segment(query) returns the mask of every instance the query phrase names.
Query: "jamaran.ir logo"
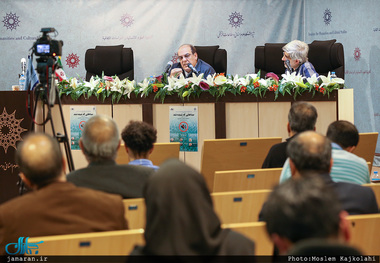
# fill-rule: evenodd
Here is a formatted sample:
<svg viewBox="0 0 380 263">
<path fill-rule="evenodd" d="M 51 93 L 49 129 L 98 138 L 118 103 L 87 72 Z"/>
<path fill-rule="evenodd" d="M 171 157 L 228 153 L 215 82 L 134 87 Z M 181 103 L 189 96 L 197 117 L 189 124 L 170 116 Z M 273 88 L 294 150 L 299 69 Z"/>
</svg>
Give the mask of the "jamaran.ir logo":
<svg viewBox="0 0 380 263">
<path fill-rule="evenodd" d="M 18 242 L 19 243 L 10 243 L 5 246 L 6 253 L 10 255 L 23 255 L 25 254 L 32 255 L 32 250 L 36 249 L 34 254 L 37 255 L 38 253 L 39 246 L 37 245 L 42 243 L 45 241 L 41 241 L 36 243 L 28 243 L 29 237 L 26 237 L 24 243 L 24 237 L 19 237 Z M 11 250 L 11 251 L 9 250 L 10 248 Z"/>
</svg>

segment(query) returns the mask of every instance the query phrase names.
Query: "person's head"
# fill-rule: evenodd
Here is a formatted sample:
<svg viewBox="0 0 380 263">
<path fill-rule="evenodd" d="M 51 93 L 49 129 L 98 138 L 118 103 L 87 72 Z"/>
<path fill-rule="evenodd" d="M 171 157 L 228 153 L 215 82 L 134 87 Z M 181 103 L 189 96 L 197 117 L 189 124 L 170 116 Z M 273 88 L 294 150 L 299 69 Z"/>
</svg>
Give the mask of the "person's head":
<svg viewBox="0 0 380 263">
<path fill-rule="evenodd" d="M 197 63 L 198 57 L 198 55 L 194 46 L 189 44 L 184 44 L 179 47 L 177 55 L 181 65 L 182 69 L 186 71 L 186 72 L 190 72 L 191 70 L 188 66 L 189 62 L 190 63 L 195 67 Z"/>
<path fill-rule="evenodd" d="M 118 149 L 120 145 L 120 140 L 118 127 L 113 119 L 107 116 L 103 115 L 96 115 L 89 119 L 85 124 L 79 144 L 84 154 L 89 162 L 100 162 L 108 160 L 114 160 L 116 157 Z"/>
<path fill-rule="evenodd" d="M 121 135 L 125 145 L 127 151 L 130 157 L 134 159 L 147 159 L 152 151 L 155 143 L 157 139 L 157 130 L 151 125 L 145 122 L 139 121 L 130 121 L 128 125 L 124 128 Z"/>
<path fill-rule="evenodd" d="M 302 64 L 308 60 L 308 55 L 309 47 L 306 43 L 299 40 L 293 40 L 287 44 L 282 48 L 284 52 L 283 53 L 282 61 L 284 61 L 289 60 L 290 64 L 290 66 L 294 69 L 296 69 Z"/>
<path fill-rule="evenodd" d="M 301 133 L 297 135 L 288 143 L 287 148 L 287 152 L 289 159 L 289 163 L 293 177 L 298 172 L 301 176 L 305 173 L 311 172 L 322 173 L 329 173 L 332 165 L 331 152 L 332 147 L 329 139 L 322 135 L 313 131 L 307 131 Z"/>
<path fill-rule="evenodd" d="M 311 238 L 321 238 L 340 241 L 348 241 L 350 236 L 346 218 L 347 213 L 341 209 L 339 200 L 333 188 L 325 184 L 321 177 L 315 176 L 306 176 L 293 179 L 290 179 L 274 188 L 263 208 L 263 215 L 268 234 L 273 242 L 279 250 L 280 254 L 284 254 L 297 242 Z"/>
<path fill-rule="evenodd" d="M 291 133 L 295 134 L 301 132 L 311 130 L 315 130 L 316 121 L 318 116 L 316 108 L 311 104 L 306 102 L 300 101 L 302 102 L 297 102 L 293 103 L 289 111 L 288 116 L 288 132 Z"/>
<path fill-rule="evenodd" d="M 328 128 L 326 136 L 333 142 L 336 143 L 344 149 L 350 152 L 352 152 L 356 147 L 359 141 L 359 134 L 357 129 L 354 124 L 351 123 L 347 121 L 339 120 L 330 124 Z"/>
<path fill-rule="evenodd" d="M 222 241 L 225 232 L 220 228 L 220 221 L 213 208 L 213 203 L 204 178 L 201 174 L 177 159 L 172 159 L 163 163 L 160 167 L 149 179 L 145 186 L 144 195 L 146 206 L 146 217 L 145 238 L 146 242 L 145 253 L 153 255 L 211 255 L 215 254 Z"/>
<path fill-rule="evenodd" d="M 20 170 L 20 175 L 22 179 L 26 184 L 28 186 L 32 188 L 39 188 L 49 184 L 54 181 L 60 180 L 64 180 L 64 172 L 65 164 L 64 159 L 61 153 L 58 141 L 54 138 L 48 135 L 41 133 L 30 133 L 18 146 L 15 158 Z"/>
</svg>

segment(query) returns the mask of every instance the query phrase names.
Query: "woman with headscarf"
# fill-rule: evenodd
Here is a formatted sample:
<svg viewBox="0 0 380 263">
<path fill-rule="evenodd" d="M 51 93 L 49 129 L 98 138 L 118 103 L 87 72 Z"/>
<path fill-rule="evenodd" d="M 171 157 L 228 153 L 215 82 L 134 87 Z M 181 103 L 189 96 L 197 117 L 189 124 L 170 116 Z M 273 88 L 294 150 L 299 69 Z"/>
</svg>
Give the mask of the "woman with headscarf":
<svg viewBox="0 0 380 263">
<path fill-rule="evenodd" d="M 242 235 L 229 229 L 222 229 L 220 221 L 213 208 L 212 200 L 204 179 L 202 175 L 180 161 L 172 159 L 166 162 L 160 168 L 148 181 L 145 188 L 144 194 L 146 205 L 146 211 L 145 246 L 136 246 L 131 255 L 174 255 L 178 256 L 187 255 L 201 256 L 228 255 L 253 255 L 255 246 L 254 242 Z"/>
</svg>

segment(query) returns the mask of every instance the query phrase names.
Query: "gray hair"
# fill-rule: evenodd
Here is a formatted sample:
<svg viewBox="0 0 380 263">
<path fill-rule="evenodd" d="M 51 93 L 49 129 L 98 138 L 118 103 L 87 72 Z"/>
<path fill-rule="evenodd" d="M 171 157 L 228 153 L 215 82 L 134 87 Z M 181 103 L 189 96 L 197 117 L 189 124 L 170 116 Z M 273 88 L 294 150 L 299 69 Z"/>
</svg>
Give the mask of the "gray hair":
<svg viewBox="0 0 380 263">
<path fill-rule="evenodd" d="M 114 120 L 108 116 L 102 115 L 96 115 L 88 120 L 85 124 L 81 139 L 83 146 L 83 150 L 89 161 L 94 162 L 102 161 L 107 160 L 114 160 L 116 157 L 118 147 L 120 140 L 119 131 L 117 126 Z"/>
<path fill-rule="evenodd" d="M 282 49 L 289 54 L 290 58 L 295 60 L 296 59 L 300 60 L 300 62 L 301 64 L 307 61 L 308 59 L 308 55 L 309 47 L 306 43 L 299 40 L 293 40 L 284 46 Z"/>
</svg>

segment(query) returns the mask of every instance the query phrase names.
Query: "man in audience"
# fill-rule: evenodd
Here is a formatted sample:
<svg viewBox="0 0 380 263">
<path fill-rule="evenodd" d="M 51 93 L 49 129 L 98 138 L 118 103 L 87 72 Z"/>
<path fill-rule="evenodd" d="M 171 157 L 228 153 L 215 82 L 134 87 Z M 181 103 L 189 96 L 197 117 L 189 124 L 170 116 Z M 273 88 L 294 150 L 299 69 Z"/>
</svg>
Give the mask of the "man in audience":
<svg viewBox="0 0 380 263">
<path fill-rule="evenodd" d="M 283 48 L 283 54 L 282 61 L 284 61 L 284 66 L 286 67 L 286 71 L 290 73 L 294 72 L 298 75 L 299 74 L 304 77 L 308 78 L 315 74 L 318 78 L 318 74 L 314 67 L 308 60 L 308 56 L 309 46 L 304 42 L 298 40 L 294 40 L 286 44 Z"/>
<path fill-rule="evenodd" d="M 124 217 L 124 207 L 120 196 L 108 194 L 88 189 L 77 187 L 66 181 L 65 172 L 65 161 L 61 154 L 57 140 L 44 134 L 35 133 L 28 136 L 18 147 L 16 155 L 16 161 L 20 169 L 20 176 L 27 186 L 34 191 L 9 201 L 0 206 L 0 254 L 11 253 L 16 253 L 18 241 L 20 237 L 44 236 L 102 231 L 121 230 L 127 228 L 127 223 Z"/>
<path fill-rule="evenodd" d="M 368 166 L 365 160 L 352 153 L 352 152 L 357 146 L 359 139 L 359 134 L 354 124 L 347 121 L 335 121 L 329 125 L 327 132 L 327 136 L 332 142 L 332 153 L 333 165 L 330 174 L 333 181 L 338 182 L 344 182 L 360 184 L 370 183 L 370 178 Z M 280 178 L 280 182 L 283 182 L 291 176 L 291 172 L 289 168 L 289 162 L 286 161 Z"/>
<path fill-rule="evenodd" d="M 123 130 L 121 135 L 125 145 L 125 148 L 130 160 L 129 165 L 140 165 L 150 167 L 156 170 L 160 167 L 153 165 L 152 161 L 148 159 L 153 150 L 157 137 L 157 130 L 151 125 L 145 122 L 137 121 L 131 121 Z"/>
<path fill-rule="evenodd" d="M 346 211 L 351 215 L 356 214 L 363 214 L 378 213 L 378 207 L 375 196 L 371 188 L 366 187 L 356 184 L 344 182 L 334 182 L 331 178 L 329 173 L 333 164 L 333 160 L 331 157 L 331 151 L 332 147 L 329 139 L 322 135 L 312 131 L 307 131 L 296 136 L 289 144 L 287 148 L 289 159 L 289 164 L 291 172 L 293 178 L 310 174 L 316 176 L 323 178 L 326 184 L 334 188 L 342 205 L 342 209 Z"/>
<path fill-rule="evenodd" d="M 276 187 L 269 196 L 263 210 L 263 216 L 266 223 L 267 232 L 278 251 L 280 255 L 285 255 L 293 248 L 302 242 L 314 239 L 324 240 L 324 243 L 330 242 L 343 243 L 347 243 L 350 237 L 349 232 L 348 221 L 346 220 L 347 212 L 341 210 L 341 206 L 334 190 L 325 184 L 322 179 L 317 176 L 304 176 L 286 182 Z"/>
<path fill-rule="evenodd" d="M 125 198 L 141 198 L 143 195 L 143 188 L 148 178 L 153 171 L 153 169 L 146 167 L 130 165 L 120 165 L 116 164 L 115 159 L 117 155 L 117 151 L 120 146 L 120 137 L 118 128 L 115 122 L 109 116 L 97 115 L 87 121 L 82 134 L 79 144 L 82 151 L 89 163 L 88 167 L 71 172 L 67 177 L 68 180 L 78 186 L 90 188 L 110 193 L 118 194 Z"/>
<path fill-rule="evenodd" d="M 204 78 L 215 73 L 215 71 L 212 66 L 207 63 L 201 59 L 198 58 L 198 55 L 194 46 L 189 44 L 185 44 L 180 46 L 178 50 L 178 58 L 180 62 L 173 65 L 171 70 L 169 73 L 170 77 L 179 77 L 181 72 L 185 78 L 192 77 L 192 72 L 199 76 L 202 72 Z M 198 72 L 194 72 L 194 68 L 196 71 Z"/>
<path fill-rule="evenodd" d="M 268 153 L 268 154 L 263 163 L 261 168 L 279 168 L 283 166 L 287 158 L 286 149 L 287 145 L 293 138 L 297 133 L 309 130 L 315 130 L 315 126 L 318 116 L 317 111 L 314 106 L 309 103 L 305 102 L 297 102 L 292 104 L 288 114 L 288 120 L 287 129 L 290 137 L 286 141 L 272 146 Z"/>
</svg>

